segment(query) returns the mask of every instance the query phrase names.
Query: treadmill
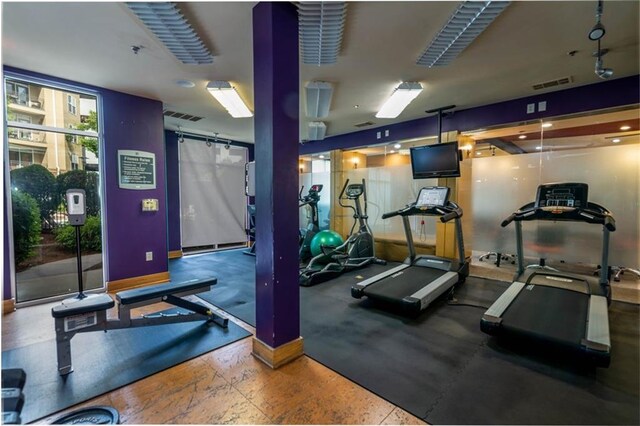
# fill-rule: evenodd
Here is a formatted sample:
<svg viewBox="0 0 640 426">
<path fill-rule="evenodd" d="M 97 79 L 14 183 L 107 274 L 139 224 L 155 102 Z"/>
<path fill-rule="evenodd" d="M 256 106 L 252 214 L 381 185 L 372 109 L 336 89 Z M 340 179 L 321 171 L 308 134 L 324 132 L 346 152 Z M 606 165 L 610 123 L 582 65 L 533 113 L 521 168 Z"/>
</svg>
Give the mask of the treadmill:
<svg viewBox="0 0 640 426">
<path fill-rule="evenodd" d="M 610 292 L 608 272 L 609 233 L 615 230 L 615 220 L 607 209 L 595 203 L 588 202 L 588 185 L 583 183 L 555 183 L 539 185 L 535 202 L 525 205 L 502 222 L 501 226 L 505 227 L 514 221 L 516 229 L 518 269 L 514 281 L 484 314 L 481 320 L 481 330 L 488 334 L 528 340 L 581 354 L 598 366 L 607 367 L 610 361 L 610 340 L 608 318 L 608 305 L 610 301 Z M 600 277 L 587 276 L 557 271 L 547 267 L 536 265 L 524 268 L 523 261 L 522 222 L 535 220 L 581 222 L 602 225 L 603 237 Z"/>
<path fill-rule="evenodd" d="M 354 298 L 366 297 L 399 307 L 409 315 L 417 315 L 426 308 L 434 300 L 456 284 L 465 280 L 469 272 L 469 265 L 465 258 L 461 219 L 464 211 L 455 203 L 448 200 L 450 189 L 446 187 L 426 187 L 421 189 L 415 202 L 400 210 L 383 214 L 383 219 L 401 215 L 409 251 L 409 255 L 402 264 L 375 276 L 364 280 L 351 288 L 351 293 Z M 425 255 L 417 256 L 416 253 L 409 221 L 409 216 L 439 216 L 442 223 L 455 219 L 455 222 L 459 259 L 451 259 L 435 256 Z"/>
</svg>

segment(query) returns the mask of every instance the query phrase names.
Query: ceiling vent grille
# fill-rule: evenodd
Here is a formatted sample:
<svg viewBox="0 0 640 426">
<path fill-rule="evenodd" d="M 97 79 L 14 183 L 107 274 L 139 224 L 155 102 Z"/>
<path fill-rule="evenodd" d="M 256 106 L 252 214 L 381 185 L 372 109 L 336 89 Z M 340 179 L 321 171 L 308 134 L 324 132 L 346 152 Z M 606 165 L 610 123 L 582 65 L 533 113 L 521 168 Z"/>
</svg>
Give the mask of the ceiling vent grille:
<svg viewBox="0 0 640 426">
<path fill-rule="evenodd" d="M 322 65 L 335 64 L 341 48 L 346 16 L 346 2 L 338 1 L 334 2 L 298 2 L 299 38 L 302 62 L 309 65 Z"/>
<path fill-rule="evenodd" d="M 164 45 L 178 60 L 185 64 L 213 64 L 213 56 L 186 19 L 178 9 L 176 3 L 164 2 L 127 2 L 127 6 Z"/>
<path fill-rule="evenodd" d="M 188 114 L 173 111 L 167 110 L 165 110 L 163 114 L 165 116 L 180 119 L 189 121 L 194 122 L 196 122 L 204 118 Z"/>
<path fill-rule="evenodd" d="M 419 65 L 430 67 L 448 65 L 490 25 L 510 3 L 509 1 L 465 1 L 460 4 L 444 26 L 423 52 L 416 62 Z"/>
<path fill-rule="evenodd" d="M 541 90 L 558 86 L 569 84 L 573 82 L 573 78 L 574 77 L 570 76 L 569 77 L 565 77 L 540 83 L 534 84 L 532 86 L 533 90 Z"/>
<path fill-rule="evenodd" d="M 356 127 L 360 128 L 370 126 L 376 123 L 369 121 L 366 122 L 362 122 L 362 123 L 355 124 L 355 128 Z"/>
</svg>

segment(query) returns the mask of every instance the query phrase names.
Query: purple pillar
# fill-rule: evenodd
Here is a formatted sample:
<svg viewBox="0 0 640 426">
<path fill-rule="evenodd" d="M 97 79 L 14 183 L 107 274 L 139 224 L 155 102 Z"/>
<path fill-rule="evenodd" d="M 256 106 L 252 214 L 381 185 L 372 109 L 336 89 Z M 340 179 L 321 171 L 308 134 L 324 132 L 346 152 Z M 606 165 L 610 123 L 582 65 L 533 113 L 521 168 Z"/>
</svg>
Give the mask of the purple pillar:
<svg viewBox="0 0 640 426">
<path fill-rule="evenodd" d="M 257 248 L 256 271 L 256 337 L 265 344 L 274 348 L 298 338 L 300 334 L 298 268 L 298 207 L 297 203 L 299 124 L 298 110 L 299 105 L 298 21 L 296 7 L 288 2 L 265 2 L 256 4 L 253 10 L 254 91 L 255 117 L 254 121 L 256 169 L 256 238 Z"/>
</svg>

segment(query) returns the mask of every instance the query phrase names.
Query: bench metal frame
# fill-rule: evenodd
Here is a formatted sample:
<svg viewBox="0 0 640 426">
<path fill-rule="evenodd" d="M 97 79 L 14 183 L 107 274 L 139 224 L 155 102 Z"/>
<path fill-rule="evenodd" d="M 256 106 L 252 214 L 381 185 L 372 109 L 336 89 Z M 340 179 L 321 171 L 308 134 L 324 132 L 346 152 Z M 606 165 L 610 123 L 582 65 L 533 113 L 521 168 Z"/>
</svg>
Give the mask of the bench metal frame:
<svg viewBox="0 0 640 426">
<path fill-rule="evenodd" d="M 115 302 L 106 300 L 109 296 L 105 294 L 96 297 L 96 309 L 92 310 L 90 306 L 83 312 L 54 316 L 55 322 L 57 360 L 59 375 L 65 375 L 73 372 L 70 340 L 78 333 L 101 331 L 168 324 L 197 321 L 204 321 L 208 323 L 215 323 L 223 328 L 228 328 L 228 319 L 215 314 L 212 310 L 201 304 L 184 299 L 182 297 L 210 290 L 216 280 L 202 281 L 202 286 L 185 291 L 179 291 L 149 298 L 132 303 L 123 303 L 119 296 L 123 293 L 116 293 L 118 319 L 107 319 L 107 310 L 114 306 Z M 162 313 L 162 311 L 143 315 L 133 319 L 130 310 L 160 302 L 164 302 L 185 309 L 191 312 Z M 139 290 L 148 290 L 152 291 L 159 286 L 150 286 Z"/>
</svg>

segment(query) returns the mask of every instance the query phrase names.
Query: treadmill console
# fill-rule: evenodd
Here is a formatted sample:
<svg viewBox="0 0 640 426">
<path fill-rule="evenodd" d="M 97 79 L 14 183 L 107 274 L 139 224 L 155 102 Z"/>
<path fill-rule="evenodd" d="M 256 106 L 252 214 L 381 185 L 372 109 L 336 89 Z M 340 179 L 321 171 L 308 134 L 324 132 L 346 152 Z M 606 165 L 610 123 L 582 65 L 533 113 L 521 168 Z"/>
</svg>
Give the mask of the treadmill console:
<svg viewBox="0 0 640 426">
<path fill-rule="evenodd" d="M 584 183 L 555 183 L 553 184 L 544 184 L 539 186 L 538 189 L 535 203 L 535 207 L 545 209 L 557 209 L 561 210 L 572 209 L 582 209 L 587 207 L 588 193 L 588 185 Z"/>
<path fill-rule="evenodd" d="M 414 207 L 420 208 L 427 207 L 443 207 L 447 204 L 449 196 L 450 189 L 447 187 L 425 187 L 420 190 Z"/>
</svg>

